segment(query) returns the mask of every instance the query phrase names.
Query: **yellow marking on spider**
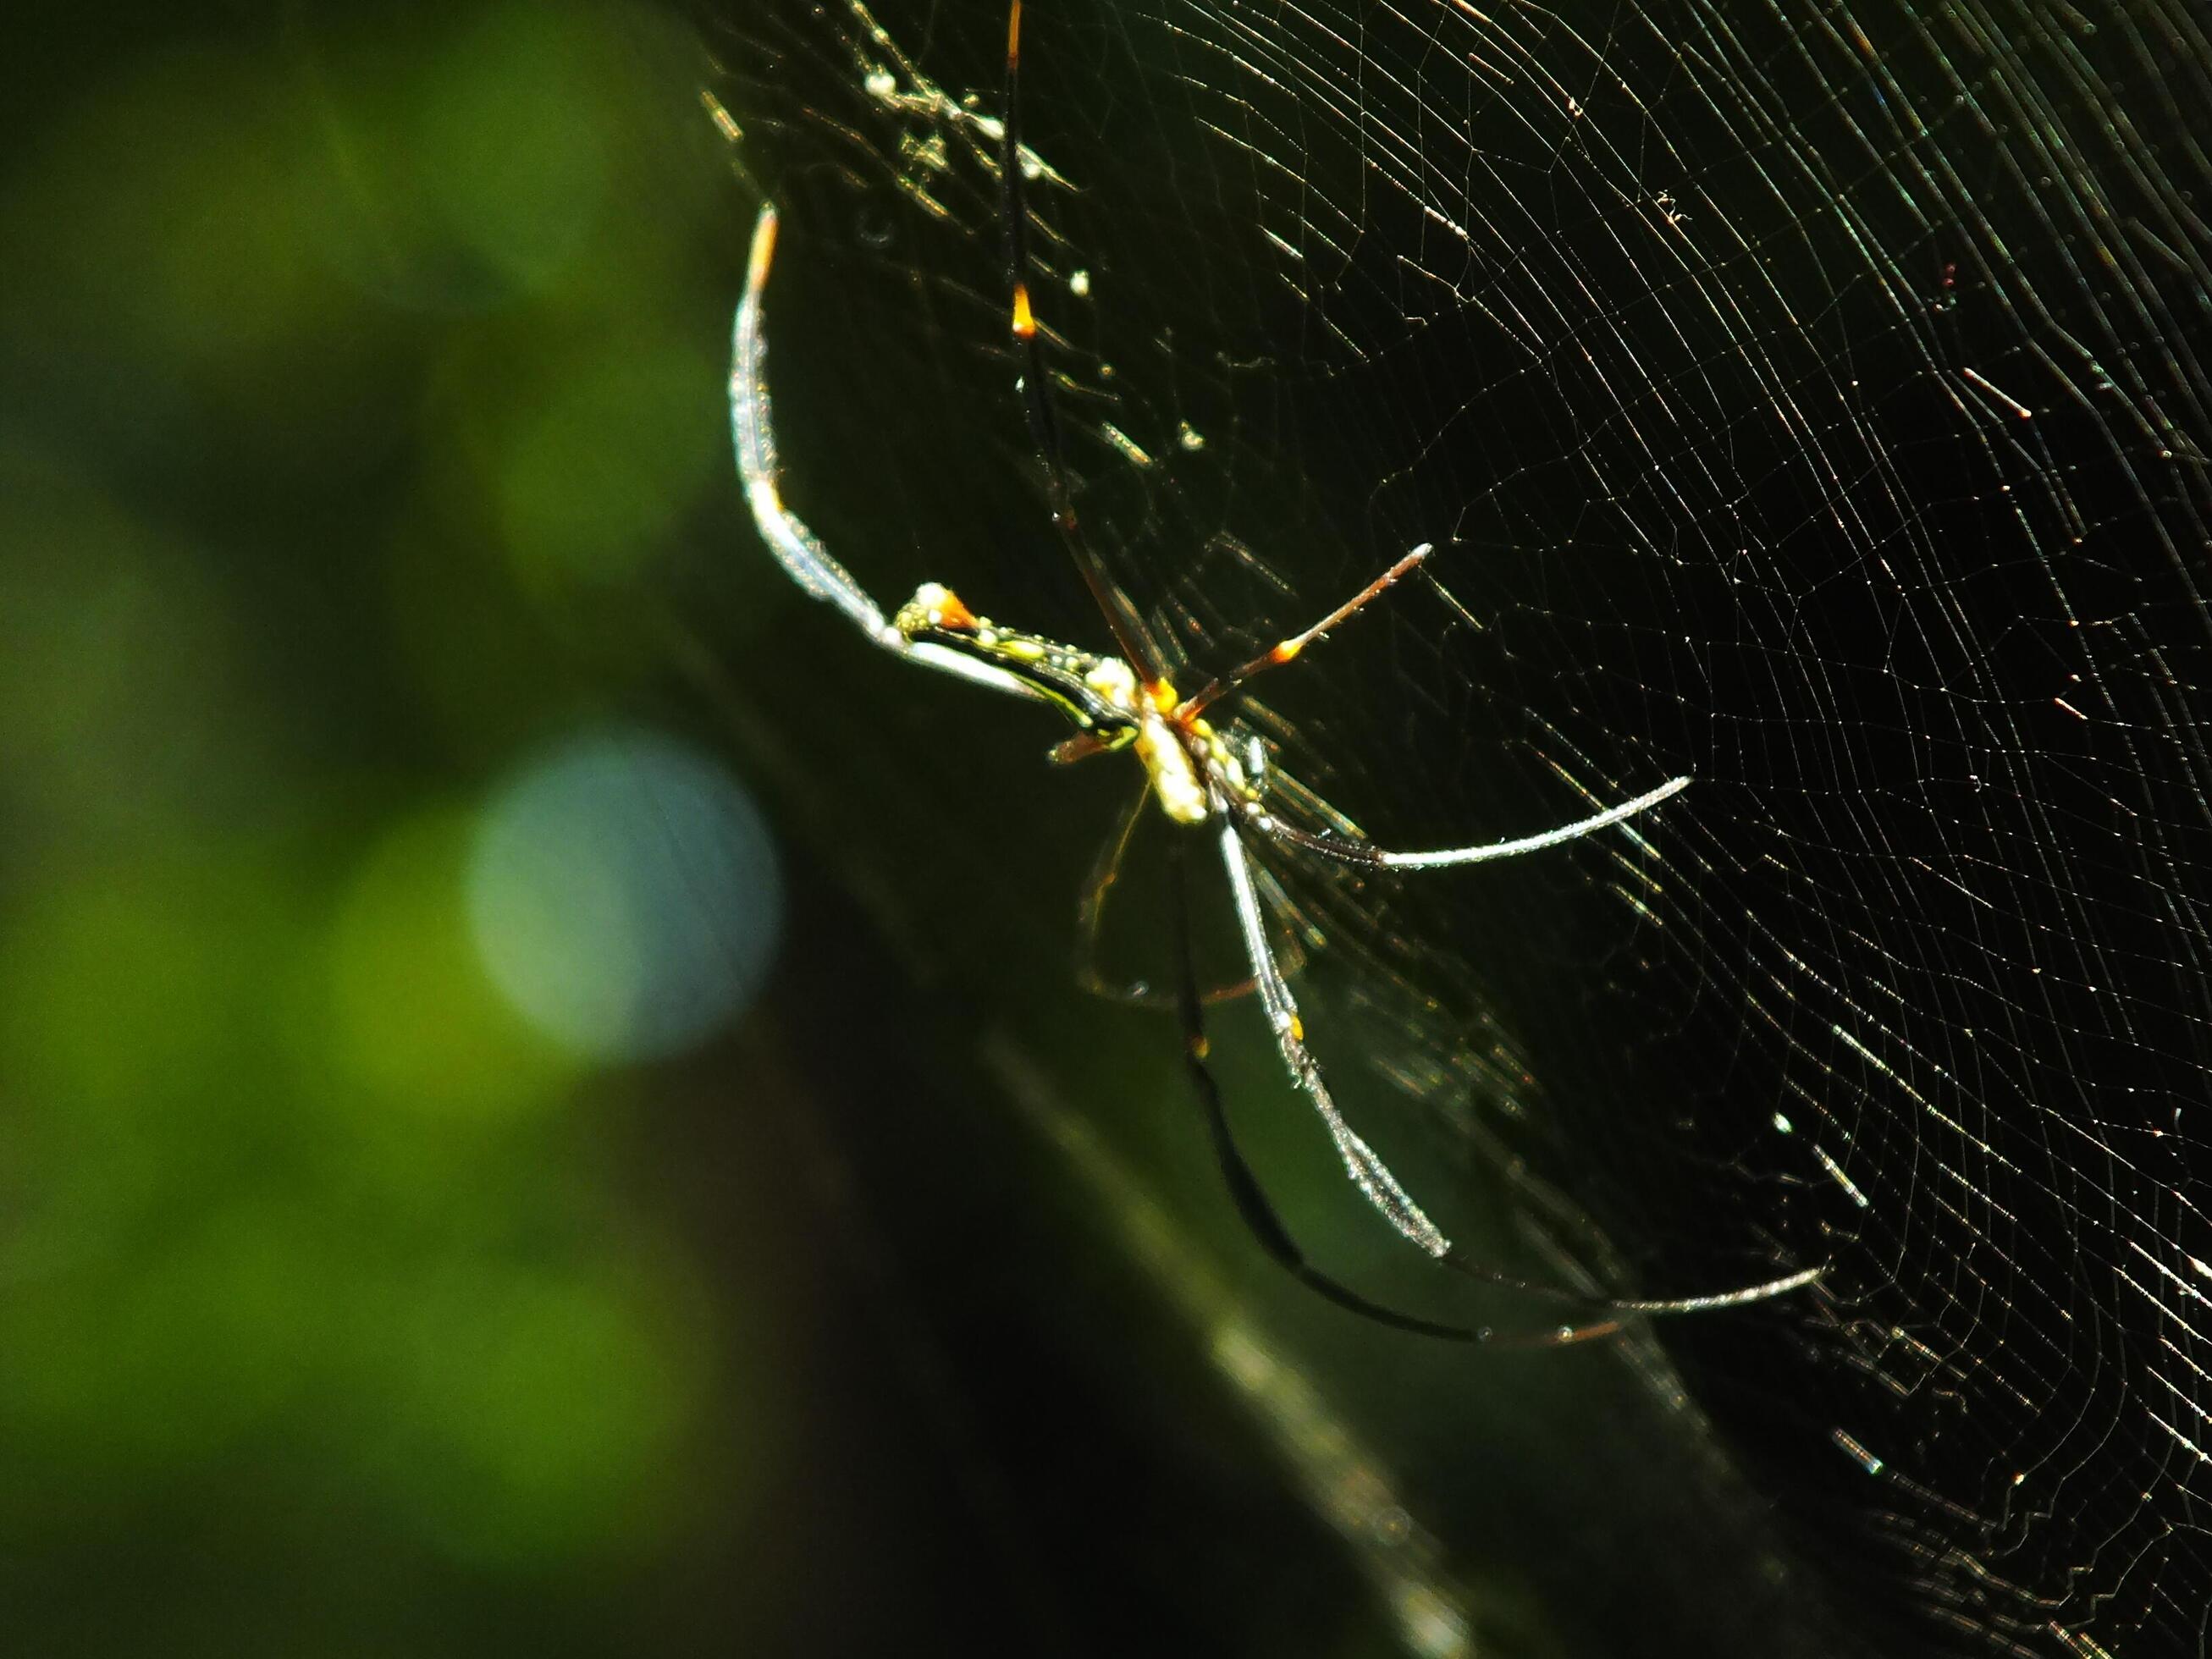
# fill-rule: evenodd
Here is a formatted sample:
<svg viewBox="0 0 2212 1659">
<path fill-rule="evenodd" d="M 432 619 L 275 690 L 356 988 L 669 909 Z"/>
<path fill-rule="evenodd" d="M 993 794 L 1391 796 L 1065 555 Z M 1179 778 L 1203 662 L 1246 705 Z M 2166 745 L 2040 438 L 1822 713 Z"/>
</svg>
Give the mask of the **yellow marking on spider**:
<svg viewBox="0 0 2212 1659">
<path fill-rule="evenodd" d="M 1296 658 L 1303 648 L 1305 641 L 1303 638 L 1291 638 L 1279 642 L 1270 653 L 1270 660 L 1278 665 L 1288 663 Z"/>
<path fill-rule="evenodd" d="M 773 259 L 778 225 L 777 216 L 772 210 L 763 210 L 759 218 L 750 251 L 748 270 L 749 291 L 757 293 L 764 289 L 768 273 Z"/>
<path fill-rule="evenodd" d="M 1036 322 L 1025 283 L 1017 282 L 1014 288 L 1012 326 L 1015 337 L 1026 341 L 1035 336 Z"/>
</svg>

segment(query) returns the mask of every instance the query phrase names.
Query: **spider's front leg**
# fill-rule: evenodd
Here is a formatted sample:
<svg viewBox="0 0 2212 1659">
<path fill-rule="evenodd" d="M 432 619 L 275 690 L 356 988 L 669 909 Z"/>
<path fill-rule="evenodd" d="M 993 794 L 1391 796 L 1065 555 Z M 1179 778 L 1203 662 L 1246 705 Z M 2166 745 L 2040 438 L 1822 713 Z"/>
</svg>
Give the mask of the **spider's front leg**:
<svg viewBox="0 0 2212 1659">
<path fill-rule="evenodd" d="M 779 220 L 772 206 L 763 206 L 757 221 L 750 252 L 746 288 L 735 316 L 729 389 L 732 428 L 740 474 L 756 526 L 789 576 L 808 595 L 833 604 L 878 647 L 906 655 L 909 643 L 860 586 L 827 550 L 816 534 L 781 502 L 771 400 L 766 374 L 764 297 L 775 247 Z"/>
<path fill-rule="evenodd" d="M 732 428 L 740 475 L 757 528 L 788 575 L 807 595 L 832 604 L 878 647 L 1001 693 L 1034 700 L 1044 694 L 1018 672 L 921 636 L 978 623 L 951 592 L 937 583 L 924 583 L 896 619 L 890 619 L 781 499 L 771 397 L 766 374 L 764 300 L 777 238 L 778 219 L 772 207 L 763 207 L 757 222 L 749 262 L 747 286 L 736 313 L 729 389 Z"/>
</svg>

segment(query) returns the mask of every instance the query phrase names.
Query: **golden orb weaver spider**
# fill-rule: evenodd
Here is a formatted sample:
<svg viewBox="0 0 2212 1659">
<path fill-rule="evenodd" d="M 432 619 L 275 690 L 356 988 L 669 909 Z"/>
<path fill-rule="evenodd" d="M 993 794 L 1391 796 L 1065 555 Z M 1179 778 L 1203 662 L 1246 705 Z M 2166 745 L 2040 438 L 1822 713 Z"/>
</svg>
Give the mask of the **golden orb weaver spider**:
<svg viewBox="0 0 2212 1659">
<path fill-rule="evenodd" d="M 1437 869 L 1519 856 L 1579 839 L 1646 812 L 1689 786 L 1685 775 L 1583 819 L 1537 834 L 1462 848 L 1414 852 L 1385 851 L 1360 838 L 1303 831 L 1269 813 L 1263 781 L 1204 714 L 1265 671 L 1288 663 L 1422 563 L 1433 549 L 1423 543 L 1313 625 L 1184 696 L 1176 690 L 1139 615 L 1088 544 L 1073 504 L 1027 283 L 1029 264 L 1018 120 L 1021 0 L 1013 0 L 1009 17 L 1000 171 L 1012 335 L 1021 361 L 1020 386 L 1059 535 L 1106 620 L 1120 654 L 1105 656 L 1000 626 L 973 612 L 946 586 L 926 582 L 890 619 L 782 501 L 766 362 L 764 301 L 779 227 L 773 207 L 762 209 L 752 239 L 745 290 L 735 316 L 730 394 L 736 453 L 749 506 L 760 533 L 792 580 L 810 596 L 833 605 L 880 649 L 996 691 L 1053 705 L 1076 727 L 1049 755 L 1060 764 L 1128 749 L 1145 767 L 1146 793 L 1179 829 L 1214 831 L 1251 977 L 1291 1079 L 1316 1110 L 1353 1185 L 1400 1235 L 1436 1260 L 1480 1282 L 1614 1315 L 1675 1315 L 1752 1303 L 1801 1287 L 1820 1275 L 1818 1267 L 1728 1291 L 1672 1298 L 1613 1298 L 1521 1279 L 1473 1259 L 1454 1245 L 1341 1115 L 1307 1045 L 1297 1006 L 1271 941 L 1247 836 L 1375 871 Z M 1170 838 L 1176 881 L 1177 1009 L 1185 1031 L 1184 1057 L 1233 1200 L 1246 1226 L 1270 1256 L 1317 1293 L 1355 1314 L 1395 1328 L 1456 1340 L 1491 1341 L 1488 1328 L 1454 1326 L 1384 1307 L 1312 1266 L 1291 1235 L 1234 1139 L 1211 1068 L 1183 896 L 1181 836 Z M 1610 1333 L 1618 1319 L 1561 1328 L 1547 1340 L 1560 1343 Z M 1085 899 L 1086 927 L 1097 895 Z"/>
</svg>

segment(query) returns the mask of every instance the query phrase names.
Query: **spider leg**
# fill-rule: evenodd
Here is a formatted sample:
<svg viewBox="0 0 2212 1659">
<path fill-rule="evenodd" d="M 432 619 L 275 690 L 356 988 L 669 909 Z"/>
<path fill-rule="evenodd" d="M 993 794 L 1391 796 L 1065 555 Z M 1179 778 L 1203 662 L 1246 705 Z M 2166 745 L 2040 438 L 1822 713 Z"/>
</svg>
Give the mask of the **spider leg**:
<svg viewBox="0 0 2212 1659">
<path fill-rule="evenodd" d="M 1293 1080 L 1318 1111 L 1353 1183 L 1401 1236 L 1438 1260 L 1451 1255 L 1450 1243 L 1372 1151 L 1343 1118 L 1325 1086 L 1318 1064 L 1303 1042 L 1303 1028 L 1294 999 L 1276 963 L 1266 931 L 1249 856 L 1238 834 L 1236 819 L 1217 793 L 1216 802 L 1222 856 L 1230 879 L 1236 913 L 1243 940 L 1279 1053 Z"/>
<path fill-rule="evenodd" d="M 1084 886 L 1078 916 L 1077 979 L 1083 990 L 1103 999 L 1157 1012 L 1177 1012 L 1181 1005 L 1177 995 L 1155 991 L 1143 981 L 1124 982 L 1107 979 L 1101 970 L 1103 913 L 1128 848 L 1151 801 L 1152 787 L 1146 780 L 1123 810 L 1115 831 L 1103 844 Z M 1257 982 L 1249 978 L 1234 985 L 1213 988 L 1201 994 L 1201 1002 L 1207 1006 L 1237 1000 L 1254 994 Z"/>
<path fill-rule="evenodd" d="M 1106 905 L 1131 842 L 1149 803 L 1152 787 L 1145 779 L 1121 812 L 1114 833 L 1103 844 L 1085 882 L 1079 905 L 1077 967 L 1079 983 L 1088 993 L 1112 1000 L 1152 1008 L 1179 1006 L 1178 1003 L 1162 997 L 1142 981 L 1125 982 L 1107 980 L 1101 971 L 1103 922 Z"/>
<path fill-rule="evenodd" d="M 1325 824 L 1324 838 L 1365 843 L 1367 836 L 1358 824 L 1293 775 L 1273 765 L 1255 765 L 1254 757 L 1248 756 L 1245 762 L 1247 775 L 1264 799 L 1282 799 L 1312 821 Z"/>
<path fill-rule="evenodd" d="M 757 219 L 750 249 L 746 289 L 736 313 L 729 387 L 732 426 L 740 475 L 757 527 L 788 575 L 808 596 L 831 603 L 872 642 L 883 649 L 1000 692 L 1038 701 L 1042 694 L 1014 674 L 930 641 L 909 640 L 781 498 L 771 398 L 766 374 L 764 296 L 773 259 L 779 222 L 772 207 L 763 207 Z"/>
<path fill-rule="evenodd" d="M 1418 852 L 1389 851 L 1369 843 L 1318 836 L 1284 824 L 1249 801 L 1240 805 L 1243 822 L 1278 842 L 1367 868 L 1424 869 L 1481 863 L 1539 851 L 1581 838 L 1642 813 L 1687 787 L 1692 780 L 1684 775 L 1635 798 L 1571 823 L 1534 835 L 1464 848 Z"/>
<path fill-rule="evenodd" d="M 1206 1060 L 1208 1048 L 1191 944 L 1182 837 L 1171 843 L 1170 857 L 1176 881 L 1175 930 L 1178 969 L 1177 1006 L 1183 1026 L 1185 1065 L 1206 1115 L 1217 1159 L 1241 1220 L 1266 1253 L 1300 1282 L 1334 1304 L 1376 1323 L 1419 1334 L 1459 1341 L 1486 1343 L 1492 1340 L 1487 1329 L 1455 1326 L 1400 1312 L 1369 1299 L 1313 1266 L 1288 1231 L 1234 1139 L 1217 1081 Z"/>
<path fill-rule="evenodd" d="M 1425 542 L 1414 548 L 1361 591 L 1312 626 L 1279 642 L 1267 653 L 1212 680 L 1182 703 L 1176 712 L 1178 720 L 1191 717 L 1264 671 L 1294 660 L 1307 646 L 1326 636 L 1330 630 L 1360 611 L 1425 560 L 1434 548 Z"/>
<path fill-rule="evenodd" d="M 1446 1237 L 1376 1155 L 1346 1122 L 1326 1088 L 1318 1063 L 1306 1048 L 1296 1004 L 1269 948 L 1252 873 L 1252 864 L 1229 803 L 1217 790 L 1214 799 L 1222 855 L 1229 875 L 1240 930 L 1281 1055 L 1295 1082 L 1322 1117 L 1351 1178 L 1368 1200 L 1401 1236 L 1446 1266 L 1473 1279 L 1563 1304 L 1625 1314 L 1678 1315 L 1747 1304 L 1784 1293 L 1809 1283 L 1825 1271 L 1820 1266 L 1750 1285 L 1711 1294 L 1668 1298 L 1615 1298 L 1521 1279 L 1499 1271 L 1467 1255 Z"/>
<path fill-rule="evenodd" d="M 833 557 L 808 526 L 781 504 L 770 393 L 765 373 L 764 295 L 773 260 L 778 222 L 773 206 L 764 206 L 757 221 L 750 252 L 747 285 L 735 317 L 729 392 L 733 432 L 741 477 L 757 526 L 788 574 L 809 596 L 832 603 L 877 645 L 902 655 L 909 645 L 856 580 Z"/>
<path fill-rule="evenodd" d="M 1150 780 L 1143 780 L 1121 815 L 1115 830 L 1101 848 L 1083 889 L 1078 912 L 1077 977 L 1083 990 L 1103 998 L 1146 1006 L 1160 1006 L 1160 999 L 1142 981 L 1123 983 L 1107 980 L 1100 971 L 1103 918 L 1109 895 L 1119 877 L 1121 863 L 1151 795 Z"/>
<path fill-rule="evenodd" d="M 1149 685 L 1165 683 L 1166 664 L 1139 615 L 1088 542 L 1076 514 L 1027 282 L 1030 265 L 1028 212 L 1024 195 L 1019 99 L 1021 0 L 1012 0 L 1007 28 L 1006 84 L 1003 124 L 1001 205 L 1011 296 L 1011 329 L 1023 358 L 1020 380 L 1034 444 L 1042 459 L 1054 522 L 1080 575 L 1107 620 L 1121 656 Z"/>
</svg>

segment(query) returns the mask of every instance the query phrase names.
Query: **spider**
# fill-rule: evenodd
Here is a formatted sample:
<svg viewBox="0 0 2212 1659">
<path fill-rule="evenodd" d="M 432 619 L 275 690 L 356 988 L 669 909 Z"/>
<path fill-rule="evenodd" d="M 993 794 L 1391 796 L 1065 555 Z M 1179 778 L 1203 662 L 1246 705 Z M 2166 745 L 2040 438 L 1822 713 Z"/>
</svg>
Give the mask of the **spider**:
<svg viewBox="0 0 2212 1659">
<path fill-rule="evenodd" d="M 1555 829 L 1511 839 L 1432 851 L 1386 851 L 1352 832 L 1322 836 L 1283 822 L 1268 810 L 1269 780 L 1255 743 L 1243 756 L 1206 713 L 1261 674 L 1291 662 L 1421 565 L 1433 548 L 1423 543 L 1311 626 L 1185 696 L 1176 688 L 1143 621 L 1088 543 L 1073 506 L 1030 299 L 1019 131 L 1020 0 L 1009 17 L 1001 202 L 1019 383 L 1058 533 L 1103 614 L 1119 654 L 1100 654 L 1002 626 L 974 612 L 948 587 L 928 581 L 890 618 L 782 500 L 765 359 L 764 302 L 779 227 L 773 205 L 762 208 L 752 238 L 744 294 L 736 313 L 730 392 L 737 458 L 749 505 L 760 533 L 792 580 L 810 596 L 833 605 L 876 647 L 1002 694 L 1052 705 L 1075 727 L 1048 755 L 1058 764 L 1127 750 L 1142 764 L 1146 785 L 1133 811 L 1150 799 L 1183 835 L 1170 837 L 1184 1059 L 1231 1194 L 1243 1222 L 1267 1254 L 1319 1295 L 1364 1318 L 1399 1329 L 1456 1340 L 1492 1341 L 1488 1328 L 1449 1325 L 1377 1304 L 1309 1262 L 1233 1139 L 1212 1071 L 1183 891 L 1183 843 L 1190 832 L 1211 836 L 1224 867 L 1250 981 L 1226 994 L 1256 992 L 1291 1080 L 1318 1114 L 1353 1185 L 1401 1236 L 1434 1259 L 1478 1281 L 1616 1316 L 1680 1314 L 1751 1303 L 1799 1288 L 1820 1275 L 1818 1267 L 1733 1291 L 1668 1299 L 1609 1298 L 1518 1279 L 1475 1260 L 1453 1243 L 1339 1111 L 1305 1039 L 1304 1024 L 1269 934 L 1250 840 L 1374 871 L 1435 870 L 1524 855 L 1577 840 L 1644 814 L 1688 787 L 1690 777 L 1679 775 L 1634 798 Z M 1558 1328 L 1543 1341 L 1574 1341 L 1618 1329 L 1618 1317 Z M 1114 861 L 1110 852 L 1085 899 L 1084 926 L 1091 929 Z"/>
</svg>

